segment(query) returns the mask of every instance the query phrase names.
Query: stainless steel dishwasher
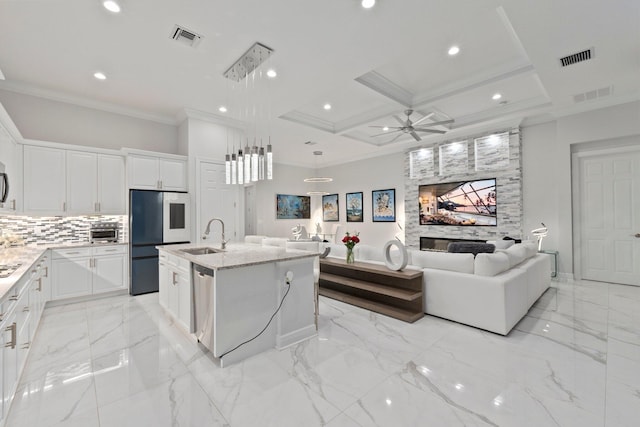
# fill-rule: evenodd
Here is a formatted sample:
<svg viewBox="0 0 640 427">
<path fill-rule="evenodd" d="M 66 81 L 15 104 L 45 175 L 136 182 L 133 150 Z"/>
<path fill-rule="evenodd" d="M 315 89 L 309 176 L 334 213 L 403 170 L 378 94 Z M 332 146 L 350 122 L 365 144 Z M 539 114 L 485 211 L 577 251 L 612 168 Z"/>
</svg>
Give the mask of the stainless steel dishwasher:
<svg viewBox="0 0 640 427">
<path fill-rule="evenodd" d="M 214 325 L 214 307 L 213 298 L 214 270 L 196 264 L 192 264 L 193 278 L 193 292 L 194 302 L 193 311 L 196 337 L 201 343 L 213 353 Z"/>
</svg>

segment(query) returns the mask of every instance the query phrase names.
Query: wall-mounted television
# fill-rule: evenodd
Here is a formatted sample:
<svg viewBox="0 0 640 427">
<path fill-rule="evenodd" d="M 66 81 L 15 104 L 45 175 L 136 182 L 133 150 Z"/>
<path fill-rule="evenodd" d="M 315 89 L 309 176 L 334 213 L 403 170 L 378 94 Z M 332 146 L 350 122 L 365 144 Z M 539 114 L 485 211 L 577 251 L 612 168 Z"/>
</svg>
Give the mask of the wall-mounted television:
<svg viewBox="0 0 640 427">
<path fill-rule="evenodd" d="M 423 185 L 419 186 L 419 205 L 420 225 L 444 225 L 467 226 L 497 226 L 497 211 L 496 178 L 469 181 L 461 181 Z"/>
</svg>

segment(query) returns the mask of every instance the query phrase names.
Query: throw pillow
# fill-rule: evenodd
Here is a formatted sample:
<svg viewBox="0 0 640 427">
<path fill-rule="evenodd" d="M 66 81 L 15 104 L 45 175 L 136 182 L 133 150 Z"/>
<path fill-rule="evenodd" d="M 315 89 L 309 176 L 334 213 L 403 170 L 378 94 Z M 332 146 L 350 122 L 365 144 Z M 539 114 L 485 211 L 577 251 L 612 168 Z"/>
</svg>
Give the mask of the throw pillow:
<svg viewBox="0 0 640 427">
<path fill-rule="evenodd" d="M 503 252 L 498 252 L 496 253 L 480 253 L 476 256 L 474 266 L 474 272 L 476 275 L 483 276 L 492 277 L 511 268 L 508 255 Z"/>
<path fill-rule="evenodd" d="M 475 256 L 479 253 L 492 253 L 495 251 L 495 247 L 493 244 L 472 242 L 452 242 L 448 244 L 448 252 L 453 253 L 471 253 Z"/>
</svg>

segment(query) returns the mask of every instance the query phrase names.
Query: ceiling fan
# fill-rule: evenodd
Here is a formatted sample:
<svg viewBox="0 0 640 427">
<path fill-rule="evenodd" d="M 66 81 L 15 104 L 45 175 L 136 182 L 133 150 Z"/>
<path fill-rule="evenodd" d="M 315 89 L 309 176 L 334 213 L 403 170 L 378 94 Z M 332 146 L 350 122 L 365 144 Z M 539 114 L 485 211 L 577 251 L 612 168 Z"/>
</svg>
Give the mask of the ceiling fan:
<svg viewBox="0 0 640 427">
<path fill-rule="evenodd" d="M 421 141 L 420 135 L 417 134 L 419 132 L 443 134 L 447 131 L 435 129 L 428 129 L 433 126 L 453 123 L 454 119 L 426 123 L 421 125 L 424 121 L 432 117 L 435 113 L 431 112 L 420 119 L 414 122 L 411 121 L 410 117 L 414 110 L 408 109 L 403 112 L 407 115 L 406 120 L 404 120 L 397 115 L 391 116 L 402 125 L 400 126 L 370 126 L 368 127 L 381 128 L 388 128 L 390 131 L 374 135 L 371 136 L 374 137 L 392 134 L 390 133 L 400 132 L 391 142 L 393 142 L 399 138 L 404 133 L 409 134 L 417 141 Z"/>
</svg>

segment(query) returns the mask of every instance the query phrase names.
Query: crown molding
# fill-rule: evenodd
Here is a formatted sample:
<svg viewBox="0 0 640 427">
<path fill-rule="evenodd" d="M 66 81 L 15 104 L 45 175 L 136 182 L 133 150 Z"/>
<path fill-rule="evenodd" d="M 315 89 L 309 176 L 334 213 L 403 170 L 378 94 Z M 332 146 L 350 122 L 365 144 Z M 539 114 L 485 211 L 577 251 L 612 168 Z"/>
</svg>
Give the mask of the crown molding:
<svg viewBox="0 0 640 427">
<path fill-rule="evenodd" d="M 145 120 L 151 121 L 163 124 L 175 126 L 179 124 L 174 117 L 151 113 L 145 111 L 107 102 L 99 101 L 48 89 L 16 82 L 9 82 L 5 80 L 0 82 L 0 89 L 31 96 L 88 108 Z"/>
<path fill-rule="evenodd" d="M 279 118 L 293 122 L 311 127 L 316 129 L 334 134 L 336 133 L 336 131 L 333 123 L 329 121 L 319 119 L 315 117 L 301 112 L 296 110 L 294 110 L 279 116 Z"/>
<path fill-rule="evenodd" d="M 232 127 L 243 131 L 247 129 L 247 124 L 240 120 L 231 117 L 223 116 L 199 110 L 185 108 L 180 111 L 176 117 L 180 123 L 187 119 L 196 119 L 219 125 Z"/>
<path fill-rule="evenodd" d="M 372 71 L 354 79 L 358 82 L 380 94 L 397 102 L 406 107 L 411 108 L 413 103 L 413 95 L 399 85 L 375 71 Z"/>
</svg>

